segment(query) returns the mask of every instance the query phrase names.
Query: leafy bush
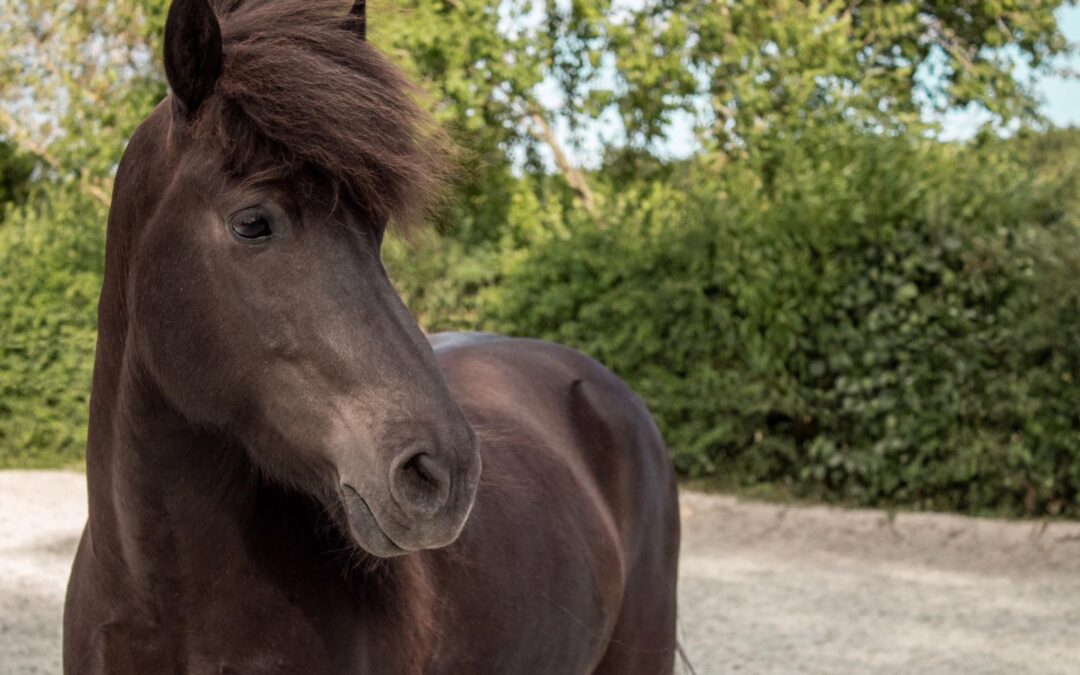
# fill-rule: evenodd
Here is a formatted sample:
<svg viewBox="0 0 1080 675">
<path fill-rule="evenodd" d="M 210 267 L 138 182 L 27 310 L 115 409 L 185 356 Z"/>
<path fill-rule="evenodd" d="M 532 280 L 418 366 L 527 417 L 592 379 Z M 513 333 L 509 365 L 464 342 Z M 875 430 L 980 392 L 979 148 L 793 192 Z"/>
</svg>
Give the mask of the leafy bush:
<svg viewBox="0 0 1080 675">
<path fill-rule="evenodd" d="M 96 306 L 102 272 L 104 214 L 99 206 L 61 190 L 33 202 L 37 205 L 11 210 L 0 226 L 0 343 L 0 467 L 41 467 L 80 464 L 84 453 L 89 392 L 96 331 Z"/>
<path fill-rule="evenodd" d="M 0 210 L 8 203 L 21 203 L 25 198 L 29 190 L 29 184 L 35 165 L 33 159 L 18 152 L 16 148 L 0 139 Z"/>
<path fill-rule="evenodd" d="M 986 139 L 974 149 L 875 138 L 794 150 L 774 159 L 770 182 L 759 169 L 693 167 L 676 186 L 661 182 L 622 189 L 609 205 L 609 229 L 601 231 L 591 221 L 544 223 L 485 257 L 437 256 L 444 281 L 479 268 L 462 315 L 458 301 L 422 302 L 422 318 L 432 329 L 470 327 L 552 339 L 577 346 L 615 369 L 645 398 L 659 420 L 680 469 L 691 476 L 716 477 L 729 484 L 783 483 L 799 494 L 866 504 L 1077 515 L 1080 473 L 1080 287 L 1080 230 L 1052 207 L 1059 184 L 1040 180 L 1020 164 L 1022 144 Z M 423 298 L 424 285 L 413 268 L 400 271 L 406 293 Z"/>
<path fill-rule="evenodd" d="M 1080 516 L 1080 245 L 1080 224 L 1069 199 L 1078 174 L 1065 158 L 1046 164 L 1042 137 L 1005 142 L 988 138 L 969 148 L 918 141 L 847 136 L 775 149 L 755 163 L 695 164 L 594 177 L 612 182 L 597 195 L 606 228 L 566 204 L 557 179 L 516 178 L 504 207 L 506 223 L 488 236 L 432 234 L 411 243 L 389 242 L 385 258 L 405 299 L 427 329 L 485 330 L 541 337 L 579 346 L 627 379 L 653 409 L 682 473 L 735 485 L 779 484 L 800 495 L 861 504 Z M 50 466 L 81 461 L 102 254 L 100 207 L 58 188 L 50 197 L 9 211 L 0 231 L 0 466 Z"/>
</svg>

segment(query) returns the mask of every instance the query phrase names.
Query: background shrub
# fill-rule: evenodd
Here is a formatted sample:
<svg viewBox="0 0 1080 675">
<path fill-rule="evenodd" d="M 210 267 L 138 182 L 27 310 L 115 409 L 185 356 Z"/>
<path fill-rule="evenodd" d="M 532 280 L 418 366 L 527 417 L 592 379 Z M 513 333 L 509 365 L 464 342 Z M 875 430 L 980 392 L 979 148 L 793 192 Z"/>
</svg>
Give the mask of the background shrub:
<svg viewBox="0 0 1080 675">
<path fill-rule="evenodd" d="M 608 228 L 601 230 L 586 218 L 528 228 L 475 255 L 427 240 L 412 264 L 393 256 L 399 285 L 431 329 L 472 328 L 551 339 L 577 346 L 614 369 L 646 399 L 662 426 L 678 467 L 687 475 L 741 485 L 779 482 L 800 495 L 864 504 L 1075 515 L 1080 477 L 1080 288 L 1080 229 L 1056 206 L 1064 177 L 1046 182 L 1031 162 L 1027 140 L 988 140 L 969 148 L 895 139 L 853 137 L 777 158 L 771 189 L 758 180 L 759 172 L 688 165 L 676 181 L 625 185 L 610 197 Z"/>
<path fill-rule="evenodd" d="M 427 329 L 487 330 L 553 339 L 578 346 L 625 376 L 655 411 L 682 474 L 737 486 L 775 485 L 798 494 L 852 503 L 1078 516 L 1078 239 L 1080 132 L 1048 128 L 1033 93 L 1071 51 L 1057 21 L 1065 0 L 1001 2 L 781 3 L 680 3 L 579 0 L 569 3 L 391 1 L 370 6 L 370 39 L 431 93 L 425 101 L 462 148 L 456 200 L 434 218 L 432 231 L 410 243 L 388 241 L 385 257 L 407 302 Z M 167 93 L 159 57 L 167 1 L 0 2 L 0 263 L 0 467 L 75 465 L 82 461 L 105 218 L 118 160 L 135 127 Z M 988 120 L 981 135 L 965 143 L 942 142 L 933 118 L 962 106 Z M 664 140 L 692 141 L 689 160 L 671 159 Z M 673 131 L 672 120 L 692 121 L 694 134 Z"/>
<path fill-rule="evenodd" d="M 103 209 L 71 193 L 57 193 L 30 206 L 12 207 L 0 228 L 0 345 L 0 467 L 49 467 L 81 464 L 85 447 L 86 425 L 96 331 L 96 307 L 103 269 Z M 99 227 L 90 227 L 81 219 L 98 217 Z"/>
</svg>

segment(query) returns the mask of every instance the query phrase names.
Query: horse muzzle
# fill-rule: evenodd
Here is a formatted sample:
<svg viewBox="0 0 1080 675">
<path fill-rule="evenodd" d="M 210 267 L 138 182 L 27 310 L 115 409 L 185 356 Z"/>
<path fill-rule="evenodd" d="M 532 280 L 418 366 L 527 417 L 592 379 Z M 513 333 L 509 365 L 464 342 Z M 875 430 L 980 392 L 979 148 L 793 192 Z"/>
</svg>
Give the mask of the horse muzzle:
<svg viewBox="0 0 1080 675">
<path fill-rule="evenodd" d="M 345 508 L 350 534 L 361 548 L 378 557 L 393 557 L 419 550 L 445 547 L 455 542 L 466 523 L 474 502 L 481 470 L 481 458 L 474 439 L 470 441 L 469 451 L 455 454 L 411 450 L 400 454 L 391 461 L 385 484 L 373 485 L 343 477 L 339 490 L 339 496 Z"/>
</svg>

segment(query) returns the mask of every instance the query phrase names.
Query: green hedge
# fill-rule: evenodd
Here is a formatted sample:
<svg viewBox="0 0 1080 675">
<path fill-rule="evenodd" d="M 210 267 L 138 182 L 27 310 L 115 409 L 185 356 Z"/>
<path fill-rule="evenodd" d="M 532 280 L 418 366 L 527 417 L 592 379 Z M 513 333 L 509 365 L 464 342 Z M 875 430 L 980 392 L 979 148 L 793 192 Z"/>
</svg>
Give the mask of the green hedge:
<svg viewBox="0 0 1080 675">
<path fill-rule="evenodd" d="M 0 424 L 0 468 L 79 466 L 84 455 L 89 393 L 96 333 L 96 308 L 103 266 L 104 210 L 98 205 L 59 189 L 49 195 L 37 195 L 32 205 L 11 209 L 0 226 Z"/>
<path fill-rule="evenodd" d="M 1075 219 L 1076 167 L 1067 161 L 1047 162 L 1044 138 L 1003 142 L 988 138 L 969 148 L 912 141 L 848 137 L 761 154 L 761 163 L 696 164 L 596 177 L 601 224 L 568 207 L 556 180 L 519 179 L 505 208 L 505 225 L 467 245 L 447 234 L 387 246 L 386 258 L 399 288 L 426 328 L 484 330 L 542 337 L 575 345 L 612 367 L 648 401 L 684 474 L 741 486 L 778 485 L 798 495 L 870 505 L 1080 516 L 1080 228 Z M 0 235 L 0 466 L 54 466 L 79 463 L 83 451 L 105 215 L 100 207 L 61 189 L 7 213 Z"/>
<path fill-rule="evenodd" d="M 974 149 L 874 138 L 773 157 L 770 170 L 698 166 L 675 182 L 620 187 L 608 204 L 608 229 L 549 218 L 543 228 L 470 259 L 452 246 L 420 252 L 436 269 L 420 273 L 397 257 L 400 284 L 425 323 L 434 328 L 475 328 L 548 338 L 577 346 L 612 367 L 648 401 L 684 474 L 739 485 L 780 484 L 799 495 L 870 505 L 1080 516 L 1080 248 L 1077 227 L 1059 207 L 1063 182 L 1037 176 L 1023 142 L 986 141 Z M 472 270 L 468 299 L 447 297 L 458 269 Z M 440 278 L 433 297 L 425 283 Z"/>
</svg>

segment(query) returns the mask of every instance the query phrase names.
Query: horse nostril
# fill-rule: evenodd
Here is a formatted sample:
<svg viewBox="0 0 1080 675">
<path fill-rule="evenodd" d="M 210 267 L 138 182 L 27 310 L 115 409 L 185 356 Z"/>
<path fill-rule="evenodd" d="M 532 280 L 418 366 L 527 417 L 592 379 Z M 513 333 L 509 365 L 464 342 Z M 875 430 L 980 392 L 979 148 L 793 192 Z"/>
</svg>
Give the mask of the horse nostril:
<svg viewBox="0 0 1080 675">
<path fill-rule="evenodd" d="M 432 461 L 426 453 L 420 453 L 409 459 L 403 467 L 406 472 L 411 472 L 424 488 L 432 489 L 438 484 L 438 480 L 432 475 Z"/>
<path fill-rule="evenodd" d="M 398 461 L 392 473 L 390 487 L 392 496 L 402 510 L 409 514 L 417 516 L 432 516 L 441 510 L 448 500 L 450 489 L 450 479 L 449 472 L 443 464 L 424 451 L 413 455 L 402 461 Z"/>
</svg>

